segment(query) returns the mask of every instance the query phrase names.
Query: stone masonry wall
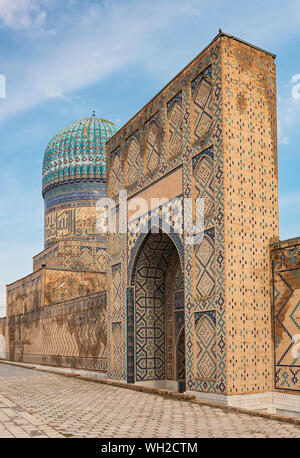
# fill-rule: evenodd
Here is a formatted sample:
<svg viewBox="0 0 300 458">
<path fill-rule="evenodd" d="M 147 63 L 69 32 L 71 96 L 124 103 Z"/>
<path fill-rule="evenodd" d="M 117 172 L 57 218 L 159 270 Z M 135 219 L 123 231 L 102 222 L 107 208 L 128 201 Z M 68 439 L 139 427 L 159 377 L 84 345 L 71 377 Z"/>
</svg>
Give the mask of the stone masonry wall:
<svg viewBox="0 0 300 458">
<path fill-rule="evenodd" d="M 78 297 L 83 296 L 106 289 L 106 276 L 104 273 L 92 272 L 79 272 L 67 270 L 41 268 L 35 272 L 7 286 L 7 316 L 22 314 L 35 310 L 41 306 L 49 305 Z"/>
<path fill-rule="evenodd" d="M 7 319 L 7 359 L 14 361 L 20 361 L 28 363 L 80 368 L 102 371 L 106 371 L 106 342 L 107 338 L 106 329 L 106 292 L 99 292 L 94 294 L 48 306 L 38 307 L 33 311 L 13 316 Z M 0 340 L 1 338 L 1 321 L 0 323 Z"/>
<path fill-rule="evenodd" d="M 104 237 L 103 240 L 95 242 L 91 241 L 71 240 L 57 242 L 37 255 L 33 259 L 33 272 L 41 268 L 43 264 L 49 268 L 55 268 L 79 271 L 102 272 L 106 272 L 107 268 L 106 253 L 106 240 Z"/>
</svg>

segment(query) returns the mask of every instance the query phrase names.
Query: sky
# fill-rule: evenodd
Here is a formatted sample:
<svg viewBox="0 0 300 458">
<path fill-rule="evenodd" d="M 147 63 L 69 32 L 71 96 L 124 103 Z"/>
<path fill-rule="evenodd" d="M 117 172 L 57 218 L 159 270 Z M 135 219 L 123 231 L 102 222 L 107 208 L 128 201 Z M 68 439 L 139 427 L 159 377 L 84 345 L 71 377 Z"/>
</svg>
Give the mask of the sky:
<svg viewBox="0 0 300 458">
<path fill-rule="evenodd" d="M 252 43 L 277 55 L 277 91 L 280 220 L 280 239 L 286 239 L 300 235 L 300 4 L 300 0 L 266 0 L 262 1 L 208 0 L 63 0 L 0 0 L 0 254 L 0 316 L 5 315 L 5 285 L 32 272 L 32 256 L 43 250 L 43 200 L 41 194 L 41 170 L 44 151 L 50 138 L 71 122 L 89 116 L 94 109 L 97 116 L 111 120 L 121 127 L 214 38 L 219 29 Z"/>
</svg>

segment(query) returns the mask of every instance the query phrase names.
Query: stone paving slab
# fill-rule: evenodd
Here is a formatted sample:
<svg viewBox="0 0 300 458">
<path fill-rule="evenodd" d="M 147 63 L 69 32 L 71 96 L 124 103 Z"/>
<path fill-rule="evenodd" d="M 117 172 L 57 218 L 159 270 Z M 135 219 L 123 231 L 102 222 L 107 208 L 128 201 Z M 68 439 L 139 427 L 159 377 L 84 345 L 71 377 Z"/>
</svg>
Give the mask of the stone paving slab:
<svg viewBox="0 0 300 458">
<path fill-rule="evenodd" d="M 16 366 L 4 364 L 0 364 L 0 378 L 5 377 L 23 377 L 27 376 L 28 377 L 35 376 L 37 375 L 36 371 Z"/>
<path fill-rule="evenodd" d="M 145 438 L 160 437 L 190 438 L 197 437 L 300 437 L 300 427 L 296 425 L 224 410 L 155 395 L 63 376 L 32 371 L 33 375 L 27 376 L 29 369 L 17 368 L 26 371 L 22 377 L 21 372 L 16 375 L 1 377 L 2 363 L 0 369 L 0 437 L 118 437 L 141 437 Z"/>
<path fill-rule="evenodd" d="M 0 438 L 30 438 L 34 437 L 45 438 L 63 437 L 62 435 L 41 420 L 27 412 L 24 408 L 16 404 L 1 394 L 0 395 Z M 1 390 L 1 380 L 0 382 L 0 392 Z"/>
</svg>

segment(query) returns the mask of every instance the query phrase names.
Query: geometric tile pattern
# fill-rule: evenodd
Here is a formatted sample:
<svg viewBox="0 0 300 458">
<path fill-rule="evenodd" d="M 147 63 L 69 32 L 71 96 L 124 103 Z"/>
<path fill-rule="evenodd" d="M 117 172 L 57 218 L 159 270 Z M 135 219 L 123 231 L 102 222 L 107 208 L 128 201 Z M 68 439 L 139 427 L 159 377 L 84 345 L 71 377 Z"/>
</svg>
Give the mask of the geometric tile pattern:
<svg viewBox="0 0 300 458">
<path fill-rule="evenodd" d="M 181 196 L 178 197 L 169 201 L 153 210 L 152 215 L 152 222 L 150 212 L 135 219 L 130 221 L 128 225 L 129 231 L 127 237 L 128 273 L 130 271 L 134 256 L 136 255 L 139 244 L 152 225 L 154 225 L 155 219 L 157 220 L 157 227 L 161 227 L 162 231 L 166 228 L 182 256 L 183 254 L 181 249 L 182 243 L 182 235 L 181 235 L 183 223 L 182 208 L 182 203 Z"/>
<path fill-rule="evenodd" d="M 43 279 L 44 283 L 42 300 L 44 300 L 45 305 L 55 304 L 67 300 L 74 298 L 88 295 L 100 291 L 106 290 L 107 286 L 106 279 L 106 275 L 102 273 L 94 272 L 75 271 L 59 269 L 48 269 L 46 268 L 42 270 Z"/>
<path fill-rule="evenodd" d="M 136 325 L 136 380 L 164 379 L 165 375 L 165 301 L 164 297 L 165 291 L 165 276 L 170 260 L 175 248 L 170 238 L 165 234 L 151 234 L 146 240 L 142 248 L 138 257 L 135 276 L 135 311 L 136 315 L 135 319 Z"/>
<path fill-rule="evenodd" d="M 41 268 L 42 264 L 44 264 L 49 268 L 59 268 L 71 270 L 97 272 L 106 272 L 107 268 L 106 249 L 106 241 L 100 242 L 75 240 L 69 239 L 67 240 L 58 242 L 46 249 L 34 258 L 33 270 L 35 271 Z"/>
<path fill-rule="evenodd" d="M 112 296 L 111 300 L 112 306 L 112 313 L 116 314 L 120 312 L 121 306 L 121 266 L 122 265 L 119 264 L 112 266 L 112 288 L 111 286 Z"/>
<path fill-rule="evenodd" d="M 194 172 L 195 176 L 195 198 L 200 200 L 200 198 L 204 199 L 204 214 L 206 222 L 208 218 L 214 211 L 214 171 L 213 154 L 208 156 L 205 151 L 197 156 L 193 160 L 193 166 L 195 162 L 195 159 L 199 158 L 196 169 Z M 213 149 L 212 147 L 207 151 L 209 152 Z"/>
<path fill-rule="evenodd" d="M 205 230 L 202 242 L 194 245 L 195 262 L 196 268 L 195 272 L 196 292 L 196 298 L 199 300 L 213 295 L 215 287 L 215 253 L 214 230 L 212 227 L 211 229 Z"/>
<path fill-rule="evenodd" d="M 10 359 L 29 363 L 50 365 L 88 369 L 93 370 L 106 371 L 106 329 L 107 325 L 106 316 L 106 292 L 101 292 L 77 299 L 73 299 L 56 305 L 45 306 L 18 316 L 12 316 L 7 319 L 8 326 Z M 13 338 L 13 333 L 18 333 L 19 337 L 17 341 Z M 21 341 L 23 345 L 15 345 Z"/>
<path fill-rule="evenodd" d="M 147 122 L 145 127 L 146 131 L 145 140 L 145 175 L 151 175 L 157 169 L 160 161 L 160 149 L 159 120 L 151 120 Z"/>
<path fill-rule="evenodd" d="M 216 378 L 216 315 L 215 311 L 195 312 L 195 336 L 197 353 L 196 364 L 196 368 L 197 378 L 202 379 L 203 383 L 202 385 L 205 391 L 210 391 L 210 382 Z"/>
<path fill-rule="evenodd" d="M 105 176 L 105 142 L 119 129 L 116 125 L 106 120 L 94 116 L 71 123 L 54 136 L 50 141 L 45 152 L 43 166 L 43 192 L 52 185 L 58 182 L 73 180 L 71 178 L 88 178 L 93 179 Z"/>
<path fill-rule="evenodd" d="M 168 102 L 167 107 L 168 114 L 169 134 L 169 156 L 176 156 L 182 152 L 183 140 L 183 121 L 184 123 L 183 114 L 182 97 L 182 93 L 180 92 Z"/>
<path fill-rule="evenodd" d="M 127 141 L 127 149 L 126 172 L 126 185 L 129 187 L 134 185 L 137 181 L 137 178 L 140 172 L 141 174 L 142 158 L 141 148 L 140 146 L 138 136 L 137 134 L 133 134 Z"/>
<path fill-rule="evenodd" d="M 193 100 L 194 102 L 193 109 L 194 107 L 194 132 L 195 140 L 198 141 L 205 135 L 208 135 L 211 127 L 213 118 L 212 99 L 212 67 L 211 64 L 208 68 L 194 79 L 191 84 Z"/>
<path fill-rule="evenodd" d="M 211 213 L 205 215 L 205 227 L 208 232 L 204 235 L 202 250 L 207 255 L 206 259 L 201 259 L 201 244 L 193 246 L 185 244 L 185 318 L 186 364 L 187 370 L 186 379 L 187 389 L 222 394 L 226 392 L 226 350 L 225 337 L 226 333 L 224 285 L 224 205 L 223 182 L 222 112 L 221 71 L 221 48 L 217 44 L 202 60 L 202 68 L 194 71 L 191 80 L 191 88 L 193 101 L 191 105 L 191 115 L 187 130 L 191 144 L 191 165 L 185 163 L 184 184 L 184 191 L 185 197 L 196 197 L 196 189 L 198 188 L 199 197 L 206 197 L 202 185 L 206 179 L 210 186 L 207 190 L 208 202 L 214 202 L 211 206 Z M 195 341 L 195 330 L 194 313 L 204 309 L 214 309 L 216 313 L 216 378 L 208 382 L 197 377 L 197 364 L 198 352 Z M 201 172 L 201 163 L 204 157 L 207 159 Z M 214 259 L 217 253 L 218 261 L 215 265 Z M 204 207 L 205 211 L 209 212 L 209 206 Z M 201 105 L 205 113 L 201 115 Z M 195 251 L 199 254 L 196 260 Z M 205 90 L 208 95 L 205 100 Z M 215 215 L 220 216 L 215 221 Z M 197 173 L 200 168 L 199 177 Z"/>
<path fill-rule="evenodd" d="M 300 243 L 296 244 L 291 244 L 285 243 L 276 247 L 272 253 L 273 263 L 273 304 L 274 326 L 275 379 L 275 389 L 284 390 L 300 392 Z"/>
<path fill-rule="evenodd" d="M 110 189 L 113 196 L 117 196 L 118 191 L 120 188 L 121 182 L 120 178 L 121 174 L 121 166 L 122 168 L 120 157 L 120 152 L 116 151 L 113 158 L 112 165 L 110 173 L 111 173 L 110 182 Z"/>
<path fill-rule="evenodd" d="M 121 324 L 120 322 L 116 322 L 112 324 L 112 340 L 111 361 L 112 372 L 113 376 L 116 376 L 122 369 L 122 350 L 121 352 L 122 346 L 121 344 L 122 340 L 122 329 Z"/>
</svg>

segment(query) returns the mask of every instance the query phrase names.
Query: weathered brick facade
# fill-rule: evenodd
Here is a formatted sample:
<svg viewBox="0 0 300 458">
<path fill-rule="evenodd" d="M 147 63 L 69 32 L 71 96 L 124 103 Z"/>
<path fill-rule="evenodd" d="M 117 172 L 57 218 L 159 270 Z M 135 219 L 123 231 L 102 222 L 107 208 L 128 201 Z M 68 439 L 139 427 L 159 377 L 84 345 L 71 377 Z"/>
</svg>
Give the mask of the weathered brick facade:
<svg viewBox="0 0 300 458">
<path fill-rule="evenodd" d="M 102 292 L 58 303 L 49 306 L 39 307 L 29 312 L 12 316 L 7 318 L 7 359 L 30 363 L 89 369 L 106 372 L 106 293 Z"/>
</svg>

